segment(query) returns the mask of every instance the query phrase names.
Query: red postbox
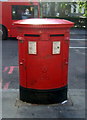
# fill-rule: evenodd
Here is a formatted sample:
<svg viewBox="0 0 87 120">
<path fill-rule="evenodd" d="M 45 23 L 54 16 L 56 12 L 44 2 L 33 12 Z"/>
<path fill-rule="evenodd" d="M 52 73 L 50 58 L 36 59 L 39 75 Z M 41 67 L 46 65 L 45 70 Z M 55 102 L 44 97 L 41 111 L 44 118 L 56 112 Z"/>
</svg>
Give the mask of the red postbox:
<svg viewBox="0 0 87 120">
<path fill-rule="evenodd" d="M 68 69 L 68 59 L 69 49 L 70 27 L 71 27 L 75 24 L 71 22 L 66 20 L 58 19 L 28 19 L 26 20 L 20 20 L 14 23 L 17 28 L 19 34 L 17 38 L 18 39 L 19 53 L 19 63 L 20 83 L 20 100 L 32 103 L 42 104 L 57 103 L 63 102 L 63 101 L 67 99 L 67 87 L 68 81 L 67 83 Z"/>
</svg>

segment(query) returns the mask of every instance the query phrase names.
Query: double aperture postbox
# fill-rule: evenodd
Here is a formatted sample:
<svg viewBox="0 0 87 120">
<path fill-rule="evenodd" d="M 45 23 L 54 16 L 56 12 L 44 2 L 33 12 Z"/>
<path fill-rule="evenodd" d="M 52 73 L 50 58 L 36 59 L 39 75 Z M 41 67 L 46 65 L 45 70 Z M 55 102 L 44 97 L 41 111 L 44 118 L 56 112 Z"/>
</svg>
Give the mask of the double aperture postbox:
<svg viewBox="0 0 87 120">
<path fill-rule="evenodd" d="M 20 83 L 20 99 L 23 101 L 34 103 L 42 104 L 57 103 L 61 102 L 67 99 L 67 87 L 68 81 L 67 83 L 68 69 L 68 61 L 69 47 L 70 27 L 71 27 L 75 24 L 71 22 L 66 20 L 56 19 L 28 19 L 26 20 L 20 20 L 14 23 L 16 25 L 18 32 L 18 36 L 19 56 L 19 63 Z"/>
</svg>

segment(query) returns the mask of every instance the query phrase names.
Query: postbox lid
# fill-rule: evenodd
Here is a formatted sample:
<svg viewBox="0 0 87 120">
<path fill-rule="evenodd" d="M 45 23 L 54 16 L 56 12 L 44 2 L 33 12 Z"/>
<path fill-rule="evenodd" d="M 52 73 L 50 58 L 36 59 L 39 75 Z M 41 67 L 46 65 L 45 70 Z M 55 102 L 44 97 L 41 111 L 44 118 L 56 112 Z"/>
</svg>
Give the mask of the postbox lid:
<svg viewBox="0 0 87 120">
<path fill-rule="evenodd" d="M 70 27 L 74 26 L 74 23 L 67 20 L 61 19 L 51 19 L 43 18 L 45 19 L 41 18 L 35 18 L 31 19 L 19 20 L 16 22 L 14 22 L 14 24 L 19 26 L 22 27 Z"/>
</svg>

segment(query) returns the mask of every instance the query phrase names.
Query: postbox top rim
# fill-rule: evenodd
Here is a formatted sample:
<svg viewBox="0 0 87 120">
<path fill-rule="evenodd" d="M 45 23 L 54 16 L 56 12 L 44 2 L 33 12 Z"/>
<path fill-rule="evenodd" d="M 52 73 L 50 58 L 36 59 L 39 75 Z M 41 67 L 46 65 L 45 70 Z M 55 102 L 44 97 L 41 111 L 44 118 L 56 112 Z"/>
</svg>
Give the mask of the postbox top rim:
<svg viewBox="0 0 87 120">
<path fill-rule="evenodd" d="M 34 18 L 32 19 L 33 18 L 29 19 L 19 20 L 13 23 L 16 25 L 20 25 L 27 26 L 25 25 L 30 26 L 32 25 L 37 26 L 45 26 L 43 25 L 47 26 L 51 26 L 54 25 L 52 26 L 58 25 L 56 26 L 62 25 L 63 28 L 65 24 L 66 25 L 69 25 L 70 27 L 74 25 L 74 23 L 70 21 L 62 19 L 55 19 L 41 18 Z"/>
</svg>

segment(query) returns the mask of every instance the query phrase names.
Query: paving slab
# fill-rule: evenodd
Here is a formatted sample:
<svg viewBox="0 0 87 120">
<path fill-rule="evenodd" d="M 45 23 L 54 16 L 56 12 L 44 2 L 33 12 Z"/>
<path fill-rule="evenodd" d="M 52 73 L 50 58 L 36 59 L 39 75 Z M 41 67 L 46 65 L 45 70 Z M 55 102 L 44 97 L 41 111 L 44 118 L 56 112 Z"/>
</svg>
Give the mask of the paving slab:
<svg viewBox="0 0 87 120">
<path fill-rule="evenodd" d="M 85 90 L 83 89 L 69 89 L 68 92 L 68 101 L 63 104 L 57 104 L 41 105 L 33 104 L 20 101 L 19 98 L 19 90 L 17 89 L 11 90 L 13 89 L 9 89 L 7 90 L 3 90 L 2 93 L 2 118 L 85 118 Z"/>
</svg>

